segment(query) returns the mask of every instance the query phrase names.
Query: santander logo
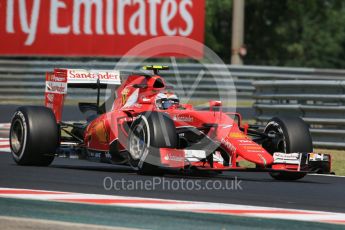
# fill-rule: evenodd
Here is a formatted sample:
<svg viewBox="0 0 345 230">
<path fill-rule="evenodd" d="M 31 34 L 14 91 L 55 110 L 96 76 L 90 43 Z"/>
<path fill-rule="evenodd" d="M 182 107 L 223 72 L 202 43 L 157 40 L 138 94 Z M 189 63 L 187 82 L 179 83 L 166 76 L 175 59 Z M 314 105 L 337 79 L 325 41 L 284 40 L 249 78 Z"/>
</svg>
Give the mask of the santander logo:
<svg viewBox="0 0 345 230">
<path fill-rule="evenodd" d="M 118 71 L 112 71 L 114 72 L 108 71 L 104 71 L 90 72 L 83 70 L 68 70 L 68 78 L 71 79 L 91 79 L 110 80 L 120 80 L 120 76 Z"/>
<path fill-rule="evenodd" d="M 103 84 L 121 85 L 120 71 L 114 70 L 90 70 L 90 71 L 82 69 L 67 69 L 67 82 L 70 84 L 96 84 L 98 79 L 99 79 L 100 83 Z"/>
<path fill-rule="evenodd" d="M 72 78 L 87 79 L 91 79 L 110 80 L 118 80 L 120 76 L 119 75 L 117 72 L 110 72 L 106 71 L 102 72 L 101 71 L 96 73 L 86 71 L 68 70 L 68 78 Z"/>
</svg>

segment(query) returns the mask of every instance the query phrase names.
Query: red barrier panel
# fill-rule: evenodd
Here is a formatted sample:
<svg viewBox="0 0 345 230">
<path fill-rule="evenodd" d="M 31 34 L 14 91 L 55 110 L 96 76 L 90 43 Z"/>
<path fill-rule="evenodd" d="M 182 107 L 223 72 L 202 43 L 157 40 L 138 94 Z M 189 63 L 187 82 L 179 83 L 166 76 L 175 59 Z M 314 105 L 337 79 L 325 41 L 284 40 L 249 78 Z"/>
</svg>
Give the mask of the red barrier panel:
<svg viewBox="0 0 345 230">
<path fill-rule="evenodd" d="M 0 55 L 33 55 L 64 56 L 121 56 L 140 43 L 154 37 L 165 36 L 180 36 L 190 38 L 202 43 L 204 43 L 205 0 L 0 0 Z M 202 57 L 202 49 L 197 56 Z"/>
</svg>

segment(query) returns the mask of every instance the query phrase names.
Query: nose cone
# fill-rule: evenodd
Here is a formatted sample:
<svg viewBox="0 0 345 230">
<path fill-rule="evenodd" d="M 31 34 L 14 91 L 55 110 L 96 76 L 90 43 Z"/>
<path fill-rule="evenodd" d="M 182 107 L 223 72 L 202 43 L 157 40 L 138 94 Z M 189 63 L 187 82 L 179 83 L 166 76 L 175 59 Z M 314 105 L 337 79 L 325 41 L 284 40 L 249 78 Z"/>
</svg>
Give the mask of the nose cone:
<svg viewBox="0 0 345 230">
<path fill-rule="evenodd" d="M 260 166 L 265 167 L 269 166 L 273 164 L 273 156 L 266 151 L 263 147 L 254 142 L 249 138 L 241 132 L 237 132 L 233 133 L 230 133 L 228 137 L 228 141 L 232 143 L 233 146 L 235 146 L 237 155 L 241 156 L 243 158 L 248 161 L 252 162 Z"/>
</svg>

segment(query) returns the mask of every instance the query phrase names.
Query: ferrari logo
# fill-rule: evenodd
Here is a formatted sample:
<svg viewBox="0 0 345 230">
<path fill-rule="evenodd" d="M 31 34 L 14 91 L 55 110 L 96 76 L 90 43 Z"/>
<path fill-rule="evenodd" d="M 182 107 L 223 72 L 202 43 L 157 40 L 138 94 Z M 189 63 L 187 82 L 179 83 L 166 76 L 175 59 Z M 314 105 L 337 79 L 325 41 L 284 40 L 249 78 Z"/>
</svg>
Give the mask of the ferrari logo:
<svg viewBox="0 0 345 230">
<path fill-rule="evenodd" d="M 122 100 L 122 105 L 125 105 L 126 101 L 127 103 L 128 95 L 130 90 L 127 88 L 126 88 L 121 92 Z"/>
</svg>

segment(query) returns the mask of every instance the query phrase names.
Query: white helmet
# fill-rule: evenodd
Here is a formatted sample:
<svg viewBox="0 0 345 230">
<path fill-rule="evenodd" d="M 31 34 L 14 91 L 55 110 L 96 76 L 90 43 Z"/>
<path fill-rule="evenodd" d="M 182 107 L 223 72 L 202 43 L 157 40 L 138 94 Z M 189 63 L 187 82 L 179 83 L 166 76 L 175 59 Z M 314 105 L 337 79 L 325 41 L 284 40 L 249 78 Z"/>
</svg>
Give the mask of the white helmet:
<svg viewBox="0 0 345 230">
<path fill-rule="evenodd" d="M 165 110 L 169 108 L 174 105 L 179 105 L 179 97 L 178 99 L 177 95 L 170 93 L 160 93 L 158 94 L 157 95 L 155 101 L 157 107 L 162 110 Z"/>
</svg>

